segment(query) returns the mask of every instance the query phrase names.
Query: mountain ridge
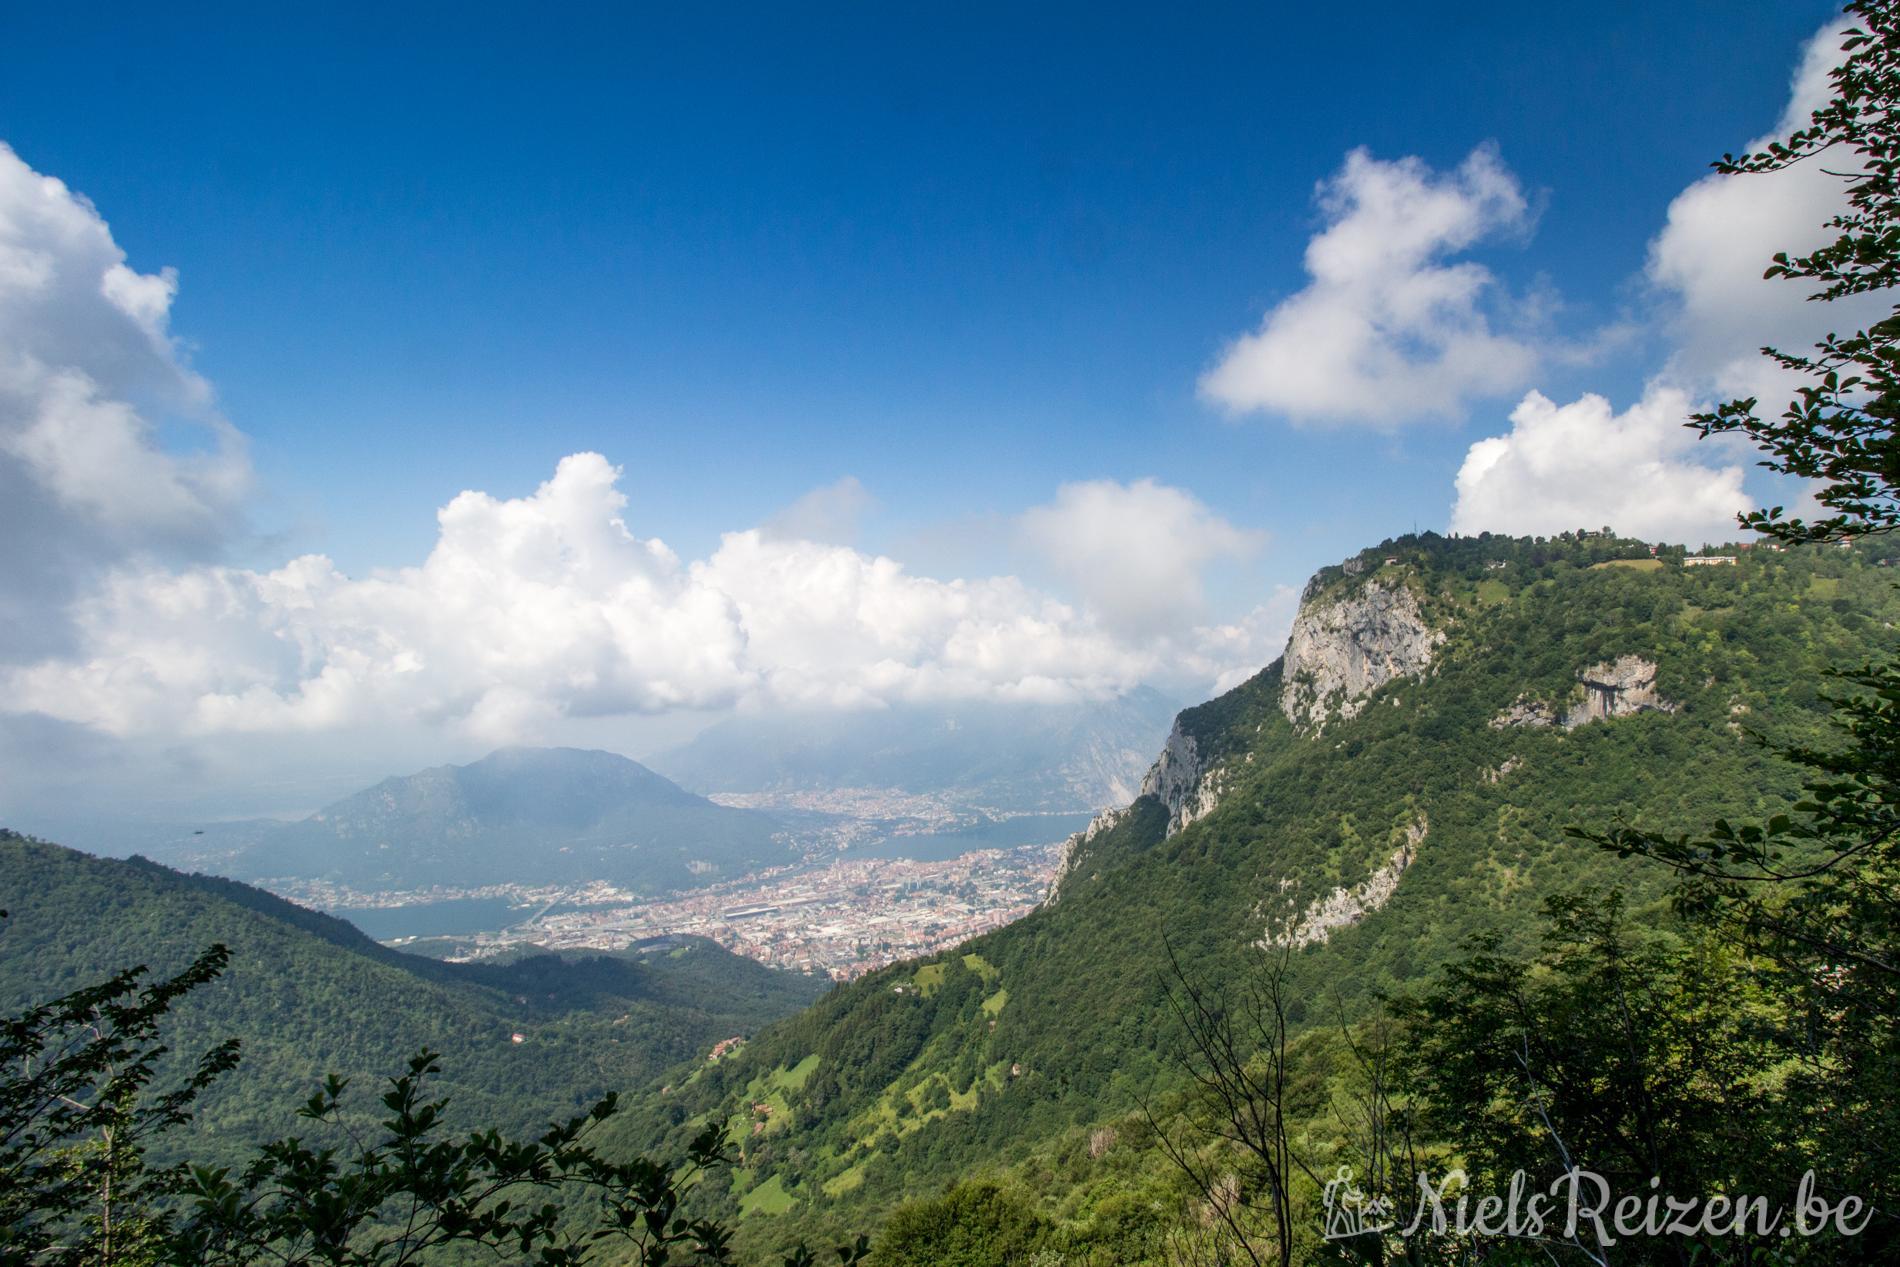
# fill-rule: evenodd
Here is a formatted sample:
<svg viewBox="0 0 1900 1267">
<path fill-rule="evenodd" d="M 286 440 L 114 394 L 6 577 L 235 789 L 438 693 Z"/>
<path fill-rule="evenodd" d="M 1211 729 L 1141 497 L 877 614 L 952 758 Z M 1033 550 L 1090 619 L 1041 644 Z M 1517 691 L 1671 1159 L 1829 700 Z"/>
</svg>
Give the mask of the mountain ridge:
<svg viewBox="0 0 1900 1267">
<path fill-rule="evenodd" d="M 779 825 L 765 813 L 716 805 L 622 755 L 587 748 L 504 748 L 465 765 L 447 764 L 388 779 L 324 807 L 301 821 L 263 830 L 223 861 L 223 868 L 244 879 L 325 879 L 363 889 L 415 889 L 452 881 L 463 887 L 500 883 L 537 884 L 601 880 L 648 893 L 688 887 L 791 859 L 775 836 Z"/>
<path fill-rule="evenodd" d="M 232 1036 L 243 1042 L 241 1068 L 203 1100 L 195 1132 L 227 1149 L 291 1127 L 302 1090 L 330 1071 L 376 1084 L 425 1045 L 444 1053 L 444 1083 L 473 1121 L 527 1130 L 612 1090 L 638 1088 L 718 1040 L 751 1030 L 813 999 L 827 983 L 763 967 L 700 939 L 675 939 L 642 954 L 533 955 L 502 965 L 444 963 L 381 946 L 345 922 L 227 878 L 186 873 L 149 860 L 102 858 L 0 829 L 0 908 L 11 912 L 0 934 L 0 1010 L 11 1011 L 143 963 L 156 977 L 179 970 L 215 942 L 233 953 L 224 976 L 188 996 L 177 1008 L 166 1041 L 183 1058 Z"/>
<path fill-rule="evenodd" d="M 1798 792 L 1797 773 L 1744 733 L 1744 717 L 1789 740 L 1819 736 L 1826 706 L 1813 686 L 1820 669 L 1883 646 L 1900 611 L 1888 571 L 1892 547 L 1742 553 L 1734 565 L 1685 568 L 1636 541 L 1592 534 L 1556 540 L 1425 536 L 1386 541 L 1316 575 L 1302 610 L 1310 634 L 1291 662 L 1295 682 L 1318 660 L 1359 668 L 1328 688 L 1290 690 L 1286 655 L 1226 694 L 1181 712 L 1139 795 L 1072 839 L 1054 899 L 1023 920 L 947 953 L 875 972 L 761 1034 L 739 1060 L 705 1071 L 683 1111 L 730 1113 L 748 1154 L 732 1208 L 756 1212 L 766 1184 L 783 1216 L 747 1218 L 742 1236 L 763 1247 L 791 1230 L 859 1223 L 933 1180 L 1017 1163 L 1169 1084 L 1166 937 L 1188 971 L 1217 980 L 1241 971 L 1248 948 L 1278 939 L 1290 944 L 1296 1028 L 1354 1015 L 1451 963 L 1469 935 L 1490 931 L 1521 947 L 1538 925 L 1544 897 L 1585 886 L 1622 888 L 1634 910 L 1662 897 L 1662 873 L 1571 840 L 1566 827 L 1639 815 L 1654 830 L 1689 830 L 1719 817 L 1758 817 L 1785 809 Z M 1591 671 L 1640 660 L 1643 688 L 1671 706 L 1612 710 L 1568 726 L 1493 726 L 1520 698 L 1544 701 L 1559 712 L 1589 701 Z M 759 1132 L 747 1106 L 794 1068 L 802 1079 Z"/>
</svg>

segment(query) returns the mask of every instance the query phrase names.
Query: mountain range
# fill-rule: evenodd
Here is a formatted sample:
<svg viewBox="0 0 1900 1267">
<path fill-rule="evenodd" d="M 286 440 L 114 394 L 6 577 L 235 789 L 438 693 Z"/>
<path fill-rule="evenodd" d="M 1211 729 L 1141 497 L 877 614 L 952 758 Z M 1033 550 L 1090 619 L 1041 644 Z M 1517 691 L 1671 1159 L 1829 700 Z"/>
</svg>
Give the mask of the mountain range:
<svg viewBox="0 0 1900 1267">
<path fill-rule="evenodd" d="M 958 1200 L 972 1224 L 1074 1262 L 1168 1262 L 1164 1234 L 1196 1223 L 1145 1113 L 1185 1085 L 1172 983 L 1246 981 L 1262 947 L 1284 955 L 1291 1041 L 1335 1071 L 1349 1059 L 1331 1035 L 1438 979 L 1476 943 L 1506 954 L 1538 945 L 1548 899 L 1614 891 L 1640 921 L 1665 918 L 1666 872 L 1575 838 L 1570 828 L 1634 822 L 1664 834 L 1785 812 L 1801 781 L 1770 745 L 1822 743 L 1828 725 L 1823 670 L 1881 653 L 1900 617 L 1892 545 L 1731 552 L 1700 564 L 1602 533 L 1543 540 L 1422 535 L 1385 542 L 1319 572 L 1307 586 L 1284 655 L 1234 690 L 1178 714 L 1127 797 L 1070 839 L 1051 897 L 1028 917 L 947 952 L 886 967 L 826 993 L 692 942 L 619 959 L 455 966 L 408 958 L 259 891 L 138 862 L 110 863 L 14 838 L 0 842 L 0 903 L 16 912 L 0 943 L 0 1000 L 14 1005 L 134 961 L 174 963 L 208 940 L 230 941 L 238 957 L 181 1035 L 180 1050 L 232 1031 L 253 1043 L 254 1090 L 212 1105 L 200 1129 L 237 1138 L 266 1127 L 283 1092 L 316 1066 L 383 1070 L 418 1041 L 445 1047 L 471 1117 L 506 1125 L 611 1088 L 634 1093 L 608 1138 L 625 1151 L 675 1154 L 706 1122 L 726 1122 L 740 1162 L 698 1194 L 714 1214 L 737 1220 L 741 1261 L 758 1261 L 796 1240 L 867 1230 L 891 1249 Z M 519 824 L 545 814 L 610 859 L 617 832 L 594 830 L 641 792 L 682 809 L 706 804 L 617 757 L 502 754 L 476 765 L 391 781 L 311 820 L 311 837 L 379 878 L 522 847 Z M 1294 1089 L 1316 1139 L 1342 1130 L 1341 1086 L 1318 1074 Z M 803 778 L 790 757 L 766 759 L 743 777 Z M 535 786 L 523 770 L 590 770 Z M 711 1039 L 741 1034 L 750 1040 L 711 1060 Z"/>
<path fill-rule="evenodd" d="M 772 970 L 699 939 L 672 939 L 619 955 L 525 955 L 505 964 L 451 964 L 389 950 L 343 922 L 234 881 L 182 872 L 142 859 L 105 859 L 0 831 L 0 909 L 10 913 L 0 932 L 0 1014 L 144 964 L 156 977 L 178 971 L 215 942 L 233 952 L 228 972 L 181 1002 L 166 1033 L 173 1050 L 188 1057 L 230 1036 L 242 1040 L 242 1064 L 200 1104 L 194 1126 L 199 1138 L 234 1148 L 292 1128 L 295 1108 L 319 1076 L 334 1071 L 373 1085 L 424 1046 L 442 1052 L 447 1091 L 472 1119 L 519 1131 L 533 1128 L 610 1090 L 641 1088 L 671 1065 L 809 1003 L 826 985 L 821 979 Z"/>
</svg>

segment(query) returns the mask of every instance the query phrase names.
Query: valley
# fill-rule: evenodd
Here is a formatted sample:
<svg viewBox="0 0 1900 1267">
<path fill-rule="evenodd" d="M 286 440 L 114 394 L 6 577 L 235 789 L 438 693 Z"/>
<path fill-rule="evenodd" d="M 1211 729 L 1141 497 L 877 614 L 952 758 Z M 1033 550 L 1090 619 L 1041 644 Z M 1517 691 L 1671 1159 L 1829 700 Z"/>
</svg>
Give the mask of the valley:
<svg viewBox="0 0 1900 1267">
<path fill-rule="evenodd" d="M 475 961 L 527 947 L 558 951 L 620 950 L 654 938 L 681 935 L 700 936 L 765 965 L 849 980 L 893 961 L 941 951 L 1024 916 L 1044 898 L 1061 860 L 1062 846 L 1049 843 L 962 852 L 946 859 L 862 856 L 855 852 L 648 901 L 607 884 L 549 888 L 512 885 L 364 893 L 318 883 L 274 885 L 281 896 L 341 916 L 393 947 L 455 961 Z"/>
</svg>

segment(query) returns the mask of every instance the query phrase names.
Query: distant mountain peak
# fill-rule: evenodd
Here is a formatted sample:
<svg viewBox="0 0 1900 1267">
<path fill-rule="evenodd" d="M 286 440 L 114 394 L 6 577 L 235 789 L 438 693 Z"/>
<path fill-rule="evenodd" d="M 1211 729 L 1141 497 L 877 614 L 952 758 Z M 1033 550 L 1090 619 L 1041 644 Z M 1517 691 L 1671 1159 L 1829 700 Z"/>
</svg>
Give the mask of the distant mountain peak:
<svg viewBox="0 0 1900 1267">
<path fill-rule="evenodd" d="M 784 848 L 773 840 L 776 824 L 761 813 L 718 806 L 622 755 L 598 749 L 509 747 L 464 765 L 444 765 L 390 778 L 327 806 L 309 819 L 265 836 L 235 860 L 235 870 L 250 877 L 327 879 L 361 888 L 464 887 L 507 882 L 533 884 L 603 880 L 646 892 L 688 887 L 783 860 Z"/>
</svg>

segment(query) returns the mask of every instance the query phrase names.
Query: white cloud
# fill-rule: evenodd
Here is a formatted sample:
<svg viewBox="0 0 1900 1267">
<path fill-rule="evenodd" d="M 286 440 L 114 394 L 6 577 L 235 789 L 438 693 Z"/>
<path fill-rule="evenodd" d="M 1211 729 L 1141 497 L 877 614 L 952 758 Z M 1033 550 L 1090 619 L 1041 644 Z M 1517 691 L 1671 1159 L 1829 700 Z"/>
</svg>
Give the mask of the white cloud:
<svg viewBox="0 0 1900 1267">
<path fill-rule="evenodd" d="M 1671 202 L 1663 228 L 1651 243 L 1645 275 L 1669 300 L 1668 329 L 1677 347 L 1669 371 L 1673 379 L 1721 396 L 1758 396 L 1775 413 L 1794 386 L 1785 373 L 1758 353 L 1764 344 L 1802 352 L 1829 331 L 1859 328 L 1885 314 L 1889 305 L 1877 295 L 1823 305 L 1805 302 L 1813 289 L 1808 283 L 1762 277 L 1776 252 L 1804 253 L 1833 239 L 1825 221 L 1847 207 L 1840 163 L 1819 157 L 1775 173 L 1735 176 L 1711 174 L 1691 185 Z M 1745 149 L 1755 151 L 1808 123 L 1810 114 L 1832 95 L 1829 71 L 1840 62 L 1844 19 L 1822 29 L 1804 46 L 1784 112 L 1773 131 L 1750 142 Z"/>
<path fill-rule="evenodd" d="M 1184 490 L 1145 479 L 1129 484 L 1103 480 L 1063 484 L 1052 504 L 1032 508 L 1019 518 L 1019 531 L 1025 544 L 1072 587 L 1090 609 L 1116 630 L 1138 635 L 1178 629 L 1199 615 L 1203 607 L 1202 572 L 1216 558 L 1244 556 L 1260 546 L 1261 536 L 1235 527 Z"/>
<path fill-rule="evenodd" d="M 169 332 L 169 314 L 177 283 L 171 270 L 148 275 L 133 270 L 93 205 L 54 178 L 40 175 L 0 142 L 0 661 L 53 646 L 60 638 L 55 612 L 96 569 L 137 557 L 202 557 L 215 552 L 231 529 L 251 476 L 243 437 L 212 410 L 209 386 L 191 370 Z M 209 446 L 191 453 L 168 452 L 158 441 L 154 420 L 183 421 L 200 426 Z"/>
<path fill-rule="evenodd" d="M 1511 415 L 1511 432 L 1472 444 L 1458 476 L 1451 530 L 1465 535 L 1486 531 L 1518 535 L 1552 535 L 1561 531 L 1610 525 L 1619 532 L 1645 539 L 1695 543 L 1733 539 L 1737 534 L 1735 516 L 1755 504 L 1743 490 L 1741 465 L 1711 466 L 1698 460 L 1715 454 L 1696 450 L 1696 435 L 1683 426 L 1692 404 L 1681 390 L 1653 385 L 1638 405 L 1615 415 L 1607 399 L 1591 393 L 1561 407 L 1537 392 L 1529 393 Z"/>
<path fill-rule="evenodd" d="M 910 575 L 898 562 L 852 549 L 746 531 L 727 534 L 710 558 L 684 563 L 659 540 L 637 538 L 625 524 L 617 470 L 596 454 L 576 454 L 530 496 L 511 500 L 463 492 L 439 512 L 440 538 L 422 564 L 353 580 L 320 556 L 304 556 L 268 573 L 225 567 L 122 569 L 74 611 L 81 639 L 77 653 L 46 658 L 0 677 L 8 707 L 120 735 L 368 731 L 418 720 L 490 742 L 539 738 L 565 719 L 713 707 L 749 702 L 850 707 L 910 699 L 990 697 L 1058 700 L 1110 694 L 1158 676 L 1216 679 L 1266 662 L 1286 628 L 1276 607 L 1231 626 L 1198 628 L 1184 618 L 1170 631 L 1136 638 L 1010 577 L 947 581 Z M 1178 490 L 1140 483 L 1107 496 L 1129 498 L 1188 559 L 1209 549 L 1184 537 L 1205 529 L 1222 549 L 1243 537 Z M 1075 485 L 1056 506 L 1093 506 L 1102 489 Z"/>
<path fill-rule="evenodd" d="M 1534 391 L 1512 413 L 1513 431 L 1472 444 L 1458 478 L 1453 531 L 1549 532 L 1607 523 L 1640 537 L 1696 542 L 1736 537 L 1735 515 L 1760 503 L 1743 491 L 1743 467 L 1728 462 L 1746 451 L 1738 442 L 1699 441 L 1685 425 L 1699 401 L 1756 395 L 1767 415 L 1777 414 L 1799 381 L 1759 354 L 1764 344 L 1801 352 L 1829 331 L 1861 327 L 1886 313 L 1889 305 L 1877 295 L 1826 304 L 1809 303 L 1810 285 L 1761 276 L 1778 251 L 1803 253 L 1832 239 L 1825 221 L 1846 208 L 1844 183 L 1828 169 L 1842 166 L 1822 157 L 1773 174 L 1703 177 L 1670 202 L 1664 226 L 1650 244 L 1644 277 L 1666 301 L 1657 321 L 1668 358 L 1646 385 L 1642 402 L 1618 416 L 1601 396 L 1587 395 L 1561 408 Z M 1752 152 L 1802 126 L 1832 92 L 1829 72 L 1839 61 L 1843 21 L 1825 26 L 1803 47 L 1785 108 L 1773 130 L 1741 147 Z M 1802 490 L 1783 488 L 1770 501 L 1799 500 Z"/>
<path fill-rule="evenodd" d="M 845 544 L 853 544 L 857 539 L 860 520 L 878 506 L 876 500 L 855 476 L 847 476 L 807 492 L 762 525 L 760 530 L 773 538 Z"/>
<path fill-rule="evenodd" d="M 1317 193 L 1327 227 L 1307 245 L 1308 286 L 1269 310 L 1259 330 L 1236 340 L 1200 381 L 1202 396 L 1235 411 L 1268 411 L 1300 423 L 1365 423 L 1391 425 L 1417 419 L 1461 417 L 1468 401 L 1515 390 L 1527 383 L 1543 358 L 1537 342 L 1524 331 L 1493 329 L 1495 279 L 1486 267 L 1452 258 L 1488 237 L 1524 231 L 1529 225 L 1528 205 L 1517 180 L 1490 146 L 1478 148 L 1453 172 L 1440 175 L 1414 156 L 1387 163 L 1356 149 Z"/>
</svg>

